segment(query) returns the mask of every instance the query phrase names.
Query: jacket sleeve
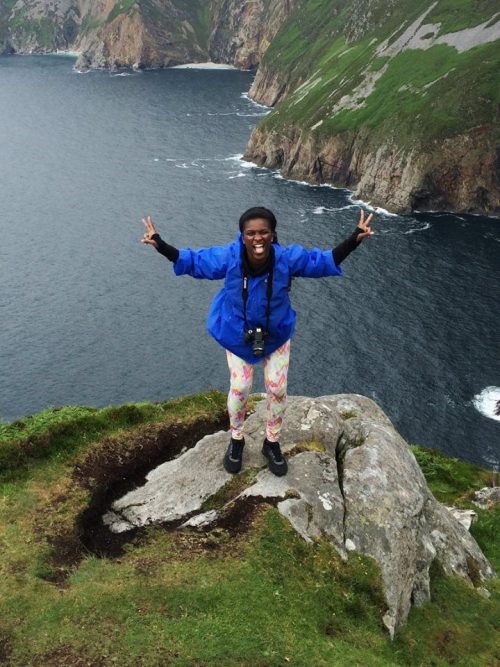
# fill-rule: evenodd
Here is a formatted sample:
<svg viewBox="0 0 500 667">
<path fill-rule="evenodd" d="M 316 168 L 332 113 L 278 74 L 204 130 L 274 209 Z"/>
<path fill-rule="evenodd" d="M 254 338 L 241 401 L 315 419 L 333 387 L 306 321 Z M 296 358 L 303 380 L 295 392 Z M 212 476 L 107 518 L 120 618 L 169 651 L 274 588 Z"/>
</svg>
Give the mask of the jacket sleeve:
<svg viewBox="0 0 500 667">
<path fill-rule="evenodd" d="M 342 269 L 336 265 L 331 249 L 324 251 L 317 248 L 310 249 L 310 250 L 298 245 L 292 245 L 287 247 L 286 252 L 290 274 L 294 277 L 306 277 L 315 278 L 340 275 L 343 275 Z"/>
<path fill-rule="evenodd" d="M 226 274 L 231 252 L 230 245 L 225 246 L 217 246 L 195 250 L 189 248 L 179 250 L 179 255 L 173 266 L 174 271 L 176 275 L 189 275 L 198 279 L 204 279 L 215 280 L 224 278 Z"/>
</svg>

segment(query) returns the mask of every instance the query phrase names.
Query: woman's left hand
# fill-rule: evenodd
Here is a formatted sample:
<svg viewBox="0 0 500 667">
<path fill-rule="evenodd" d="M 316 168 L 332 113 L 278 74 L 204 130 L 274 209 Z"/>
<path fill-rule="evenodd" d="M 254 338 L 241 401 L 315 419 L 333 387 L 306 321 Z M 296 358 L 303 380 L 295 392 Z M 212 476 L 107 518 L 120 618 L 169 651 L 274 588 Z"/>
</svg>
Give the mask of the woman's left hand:
<svg viewBox="0 0 500 667">
<path fill-rule="evenodd" d="M 365 213 L 363 209 L 361 209 L 360 214 L 360 219 L 357 226 L 359 229 L 363 230 L 362 233 L 359 233 L 356 239 L 358 243 L 365 238 L 374 234 L 374 232 L 370 226 L 370 222 L 373 217 L 373 213 L 370 213 L 366 219 L 366 221 L 364 217 Z"/>
</svg>

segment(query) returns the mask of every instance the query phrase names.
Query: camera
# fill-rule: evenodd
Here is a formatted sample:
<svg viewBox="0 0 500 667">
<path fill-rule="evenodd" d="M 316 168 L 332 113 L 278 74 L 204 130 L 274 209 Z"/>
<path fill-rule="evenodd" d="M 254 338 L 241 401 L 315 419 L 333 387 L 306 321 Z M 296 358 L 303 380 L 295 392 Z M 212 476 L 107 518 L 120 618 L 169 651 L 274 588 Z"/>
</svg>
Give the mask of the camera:
<svg viewBox="0 0 500 667">
<path fill-rule="evenodd" d="M 257 325 L 254 329 L 248 329 L 245 333 L 245 341 L 252 344 L 252 351 L 253 355 L 258 357 L 264 355 L 265 343 L 265 338 L 267 334 L 263 328 Z"/>
</svg>

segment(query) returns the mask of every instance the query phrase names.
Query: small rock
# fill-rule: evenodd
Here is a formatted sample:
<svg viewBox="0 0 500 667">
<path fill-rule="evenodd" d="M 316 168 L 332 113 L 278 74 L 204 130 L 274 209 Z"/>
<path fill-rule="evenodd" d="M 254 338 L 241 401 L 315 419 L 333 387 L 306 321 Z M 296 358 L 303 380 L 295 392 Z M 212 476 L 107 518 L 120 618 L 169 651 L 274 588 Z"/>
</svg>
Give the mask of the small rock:
<svg viewBox="0 0 500 667">
<path fill-rule="evenodd" d="M 488 599 L 491 597 L 491 594 L 489 590 L 483 587 L 479 587 L 475 590 L 477 590 L 477 592 L 485 598 Z"/>
<path fill-rule="evenodd" d="M 356 546 L 354 542 L 350 539 L 348 537 L 345 542 L 345 546 L 347 550 L 348 551 L 352 551 L 356 550 Z"/>
<path fill-rule="evenodd" d="M 475 492 L 473 503 L 482 508 L 488 508 L 491 506 L 500 502 L 500 486 L 494 486 L 490 487 L 485 487 Z"/>
<path fill-rule="evenodd" d="M 186 527 L 205 527 L 210 525 L 216 521 L 218 514 L 216 510 L 209 510 L 209 511 L 195 515 L 185 522 L 180 526 L 181 528 Z"/>
<path fill-rule="evenodd" d="M 445 506 L 459 522 L 463 526 L 469 531 L 471 524 L 475 522 L 477 518 L 477 514 L 472 510 L 462 509 L 451 506 Z"/>
</svg>

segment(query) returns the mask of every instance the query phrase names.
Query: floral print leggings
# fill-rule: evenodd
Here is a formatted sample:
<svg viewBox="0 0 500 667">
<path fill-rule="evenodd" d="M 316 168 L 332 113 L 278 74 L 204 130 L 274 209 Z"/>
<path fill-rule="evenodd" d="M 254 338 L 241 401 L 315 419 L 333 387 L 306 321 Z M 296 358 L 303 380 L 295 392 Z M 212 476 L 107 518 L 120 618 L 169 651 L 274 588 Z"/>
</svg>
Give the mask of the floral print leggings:
<svg viewBox="0 0 500 667">
<path fill-rule="evenodd" d="M 264 379 L 267 396 L 267 413 L 266 436 L 269 442 L 278 442 L 285 412 L 287 393 L 287 377 L 289 364 L 290 346 L 290 340 L 264 359 Z M 247 400 L 251 390 L 253 377 L 254 365 L 226 350 L 230 376 L 230 390 L 228 396 L 228 408 L 232 438 L 237 439 L 243 439 L 242 429 L 246 413 Z"/>
</svg>

